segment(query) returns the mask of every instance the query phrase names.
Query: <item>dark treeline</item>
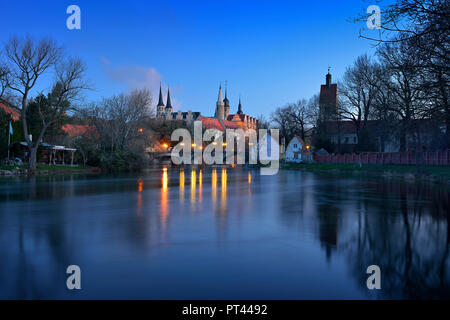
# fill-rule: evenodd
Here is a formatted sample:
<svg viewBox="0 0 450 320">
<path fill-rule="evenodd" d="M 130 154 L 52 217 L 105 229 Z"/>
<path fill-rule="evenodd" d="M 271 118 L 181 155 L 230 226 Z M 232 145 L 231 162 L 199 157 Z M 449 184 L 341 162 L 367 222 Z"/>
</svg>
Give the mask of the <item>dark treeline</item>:
<svg viewBox="0 0 450 320">
<path fill-rule="evenodd" d="M 354 123 L 358 144 L 355 151 L 384 151 L 384 141 L 395 138 L 399 143 L 399 151 L 407 151 L 407 140 L 413 140 L 416 146 L 424 145 L 424 139 L 432 140 L 428 145 L 435 149 L 443 149 L 450 148 L 449 70 L 450 28 L 450 2 L 431 0 L 422 1 L 408 0 L 399 0 L 394 4 L 382 8 L 380 38 L 371 38 L 362 34 L 361 37 L 369 39 L 377 48 L 374 56 L 360 55 L 347 70 L 338 85 L 338 105 L 335 115 L 326 115 L 319 113 L 318 97 L 313 97 L 308 103 L 304 100 L 277 109 L 272 115 L 273 124 L 280 129 L 287 142 L 295 135 L 310 137 L 314 146 L 318 148 L 332 149 L 332 143 L 326 129 L 326 120 L 346 120 Z M 363 15 L 354 20 L 366 23 L 368 15 Z M 376 127 L 369 128 L 370 120 L 378 121 Z"/>
</svg>

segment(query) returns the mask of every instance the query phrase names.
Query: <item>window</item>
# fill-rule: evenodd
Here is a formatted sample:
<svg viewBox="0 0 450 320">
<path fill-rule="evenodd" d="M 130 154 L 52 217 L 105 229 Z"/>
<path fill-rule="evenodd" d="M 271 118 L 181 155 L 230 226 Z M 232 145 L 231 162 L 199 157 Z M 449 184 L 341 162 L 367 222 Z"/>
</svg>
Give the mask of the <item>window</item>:
<svg viewBox="0 0 450 320">
<path fill-rule="evenodd" d="M 294 148 L 297 148 L 297 144 L 294 144 Z"/>
</svg>

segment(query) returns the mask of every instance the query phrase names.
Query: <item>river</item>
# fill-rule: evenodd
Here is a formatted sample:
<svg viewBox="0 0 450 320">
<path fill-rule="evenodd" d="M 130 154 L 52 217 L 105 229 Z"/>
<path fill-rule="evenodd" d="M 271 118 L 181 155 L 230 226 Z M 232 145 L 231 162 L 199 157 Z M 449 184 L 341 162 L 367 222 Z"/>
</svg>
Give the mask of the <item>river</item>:
<svg viewBox="0 0 450 320">
<path fill-rule="evenodd" d="M 324 299 L 377 299 L 450 298 L 450 193 L 448 189 L 423 183 L 410 183 L 386 178 L 294 171 L 282 171 L 272 176 L 261 176 L 257 170 L 211 168 L 202 170 L 157 169 L 141 174 L 117 175 L 61 175 L 26 178 L 13 177 L 0 179 L 0 298 L 7 299 Z M 66 286 L 66 267 L 77 264 L 81 270 L 81 290 L 68 290 Z M 379 265 L 381 273 L 381 289 L 369 290 L 366 285 L 369 265 Z"/>
</svg>

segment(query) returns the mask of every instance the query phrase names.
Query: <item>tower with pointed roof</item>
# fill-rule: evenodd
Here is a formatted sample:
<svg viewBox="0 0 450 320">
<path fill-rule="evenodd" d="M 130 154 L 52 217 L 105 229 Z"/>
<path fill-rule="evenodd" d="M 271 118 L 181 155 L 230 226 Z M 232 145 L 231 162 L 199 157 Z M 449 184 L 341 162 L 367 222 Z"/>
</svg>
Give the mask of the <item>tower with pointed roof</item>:
<svg viewBox="0 0 450 320">
<path fill-rule="evenodd" d="M 227 87 L 226 85 L 225 92 L 225 97 L 223 101 L 224 103 L 224 118 L 226 119 L 228 116 L 230 112 L 230 105 L 229 101 L 227 97 Z"/>
<path fill-rule="evenodd" d="M 165 114 L 165 106 L 163 102 L 162 91 L 161 85 L 160 83 L 159 100 L 157 106 L 157 118 L 163 118 Z"/>
<path fill-rule="evenodd" d="M 173 109 L 171 102 L 170 94 L 170 90 L 168 87 L 167 99 L 165 109 L 166 118 L 168 119 L 172 119 L 172 115 Z"/>
<path fill-rule="evenodd" d="M 241 102 L 241 98 L 239 96 L 239 101 L 237 114 L 243 114 Z"/>
<path fill-rule="evenodd" d="M 220 84 L 218 98 L 216 105 L 215 117 L 220 120 L 223 120 L 224 118 L 225 110 L 224 112 L 225 107 L 224 102 L 222 98 L 222 91 L 221 86 Z"/>
</svg>

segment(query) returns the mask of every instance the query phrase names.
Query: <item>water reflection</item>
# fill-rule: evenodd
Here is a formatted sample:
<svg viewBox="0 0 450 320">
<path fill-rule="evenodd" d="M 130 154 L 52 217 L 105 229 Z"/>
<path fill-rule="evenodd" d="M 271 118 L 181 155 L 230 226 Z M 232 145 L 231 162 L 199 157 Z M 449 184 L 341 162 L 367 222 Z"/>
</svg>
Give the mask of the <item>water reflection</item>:
<svg viewBox="0 0 450 320">
<path fill-rule="evenodd" d="M 190 201 L 191 199 L 191 205 L 194 205 L 196 201 L 196 171 L 193 169 L 192 168 L 191 175 L 191 196 Z"/>
<path fill-rule="evenodd" d="M 165 167 L 162 174 L 161 183 L 160 208 L 161 208 L 160 212 L 160 216 L 161 224 L 164 230 L 166 229 L 167 219 L 167 218 L 169 214 L 168 193 L 168 173 L 166 168 Z"/>
<path fill-rule="evenodd" d="M 395 180 L 282 171 L 277 176 L 260 176 L 257 171 L 247 171 L 237 168 L 190 169 L 190 202 L 185 204 L 185 170 L 164 169 L 137 176 L 75 176 L 0 180 L 0 298 L 62 298 L 73 297 L 64 287 L 66 265 L 76 263 L 86 270 L 86 287 L 78 298 L 153 298 L 157 299 L 222 298 L 228 299 L 365 298 L 450 298 L 450 191 L 425 183 L 409 184 Z M 382 291 L 373 292 L 366 289 L 366 267 L 372 264 L 380 265 L 382 273 Z"/>
</svg>

